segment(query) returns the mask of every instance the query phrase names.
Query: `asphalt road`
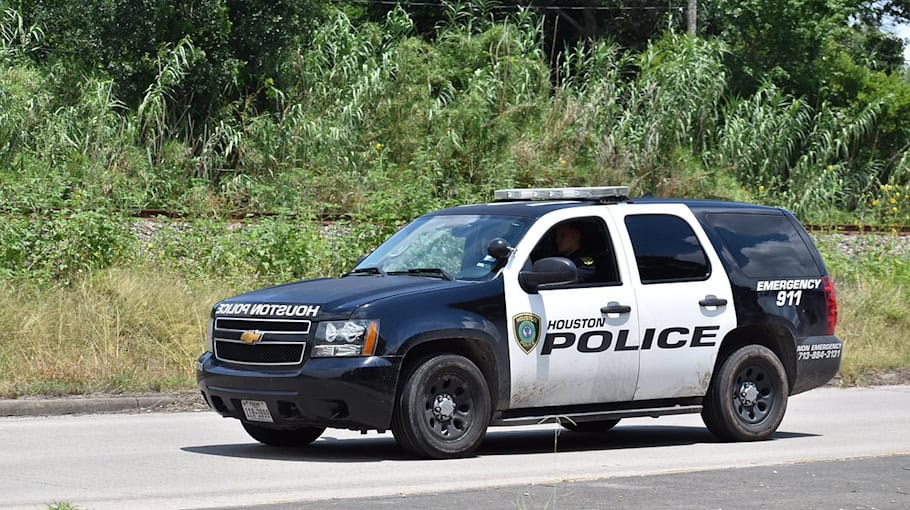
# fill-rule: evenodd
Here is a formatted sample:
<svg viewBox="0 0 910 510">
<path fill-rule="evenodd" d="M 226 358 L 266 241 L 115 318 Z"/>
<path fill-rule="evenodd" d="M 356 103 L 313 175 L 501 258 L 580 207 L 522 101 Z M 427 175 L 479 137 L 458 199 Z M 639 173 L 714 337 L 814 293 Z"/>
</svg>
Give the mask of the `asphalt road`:
<svg viewBox="0 0 910 510">
<path fill-rule="evenodd" d="M 0 419 L 0 508 L 40 508 L 63 500 L 83 508 L 192 508 L 311 502 L 306 508 L 349 507 L 341 498 L 371 498 L 369 508 L 384 502 L 422 502 L 412 508 L 440 507 L 513 508 L 634 508 L 619 503 L 639 497 L 644 506 L 659 507 L 660 501 L 688 502 L 690 508 L 794 507 L 792 497 L 793 487 L 812 487 L 816 498 L 795 506 L 803 508 L 910 508 L 910 461 L 910 385 L 867 389 L 820 389 L 792 398 L 786 418 L 774 440 L 757 443 L 718 443 L 703 427 L 697 415 L 627 420 L 602 438 L 557 431 L 553 425 L 492 429 L 476 458 L 445 461 L 416 461 L 403 456 L 389 434 L 361 436 L 354 432 L 330 430 L 307 450 L 283 450 L 260 446 L 247 437 L 237 423 L 208 412 L 190 413 L 74 416 Z M 726 488 L 740 498 L 705 500 L 705 495 Z M 728 478 L 710 475 L 709 470 L 721 470 Z"/>
</svg>

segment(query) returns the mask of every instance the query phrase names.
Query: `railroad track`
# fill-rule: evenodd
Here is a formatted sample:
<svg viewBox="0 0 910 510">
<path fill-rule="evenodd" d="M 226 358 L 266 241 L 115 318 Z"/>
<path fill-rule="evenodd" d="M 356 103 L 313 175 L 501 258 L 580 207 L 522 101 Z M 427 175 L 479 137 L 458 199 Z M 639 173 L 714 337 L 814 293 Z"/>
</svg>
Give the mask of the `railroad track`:
<svg viewBox="0 0 910 510">
<path fill-rule="evenodd" d="M 849 235 L 872 234 L 896 234 L 900 236 L 910 236 L 910 225 L 903 225 L 891 227 L 883 226 L 844 224 L 822 225 L 818 224 L 805 224 L 806 229 L 813 232 L 838 233 Z M 252 212 L 240 214 L 233 214 L 229 217 L 229 221 L 241 221 L 282 216 L 293 219 L 310 219 L 326 224 L 342 221 L 351 221 L 356 220 L 355 216 L 347 214 L 329 213 L 299 215 L 295 214 L 285 214 L 274 212 L 266 211 L 264 212 Z M 180 222 L 187 222 L 193 220 L 173 212 L 161 209 L 143 209 L 134 214 L 133 218 L 153 221 L 164 219 Z"/>
</svg>

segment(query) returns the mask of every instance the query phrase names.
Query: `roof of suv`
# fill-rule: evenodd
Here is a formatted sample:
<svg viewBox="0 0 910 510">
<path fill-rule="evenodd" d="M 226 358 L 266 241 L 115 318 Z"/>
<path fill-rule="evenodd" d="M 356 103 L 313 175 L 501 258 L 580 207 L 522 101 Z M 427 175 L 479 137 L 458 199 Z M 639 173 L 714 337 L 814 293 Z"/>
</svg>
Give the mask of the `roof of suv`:
<svg viewBox="0 0 910 510">
<path fill-rule="evenodd" d="M 496 215 L 538 218 L 558 209 L 596 205 L 601 202 L 588 200 L 528 200 L 526 201 L 508 201 L 458 206 L 430 213 L 429 215 Z M 780 208 L 752 204 L 714 200 L 675 199 L 646 197 L 624 200 L 629 203 L 670 204 L 683 204 L 693 209 L 699 209 L 712 212 L 731 211 L 764 213 L 773 212 L 781 212 Z"/>
</svg>

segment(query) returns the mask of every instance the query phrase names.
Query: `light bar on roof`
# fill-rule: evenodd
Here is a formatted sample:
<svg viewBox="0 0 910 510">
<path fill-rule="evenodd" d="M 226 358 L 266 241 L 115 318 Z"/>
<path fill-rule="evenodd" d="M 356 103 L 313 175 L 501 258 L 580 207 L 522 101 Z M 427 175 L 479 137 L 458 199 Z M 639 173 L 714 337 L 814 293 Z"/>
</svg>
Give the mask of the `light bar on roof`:
<svg viewBox="0 0 910 510">
<path fill-rule="evenodd" d="M 536 188 L 495 190 L 494 195 L 494 200 L 499 201 L 542 200 L 585 200 L 618 199 L 627 198 L 629 190 L 627 186 L 607 186 L 603 187 L 577 187 L 555 188 Z"/>
</svg>

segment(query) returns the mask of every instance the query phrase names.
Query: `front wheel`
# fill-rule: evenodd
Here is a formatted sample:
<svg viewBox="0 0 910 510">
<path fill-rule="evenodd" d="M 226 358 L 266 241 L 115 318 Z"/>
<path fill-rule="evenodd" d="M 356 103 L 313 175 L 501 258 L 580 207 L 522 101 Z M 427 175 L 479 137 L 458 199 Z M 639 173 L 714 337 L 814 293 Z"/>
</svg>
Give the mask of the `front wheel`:
<svg viewBox="0 0 910 510">
<path fill-rule="evenodd" d="M 477 449 L 485 434 L 491 415 L 491 401 L 487 383 L 483 375 L 474 363 L 462 356 L 451 354 L 441 354 L 426 359 L 413 370 L 403 384 L 395 409 L 391 428 L 396 439 L 403 448 L 421 457 L 428 458 L 454 458 L 467 456 Z"/>
<path fill-rule="evenodd" d="M 276 429 L 272 429 L 242 422 L 242 426 L 251 437 L 260 442 L 269 446 L 284 447 L 300 447 L 308 445 L 314 441 L 325 431 L 325 427 L 304 427 L 290 430 Z"/>
<path fill-rule="evenodd" d="M 721 439 L 733 441 L 751 441 L 767 439 L 776 431 L 783 418 L 786 409 L 789 387 L 784 367 L 773 351 L 761 345 L 748 345 L 733 352 L 722 364 L 713 378 L 704 402 L 702 417 L 709 430 Z"/>
</svg>

